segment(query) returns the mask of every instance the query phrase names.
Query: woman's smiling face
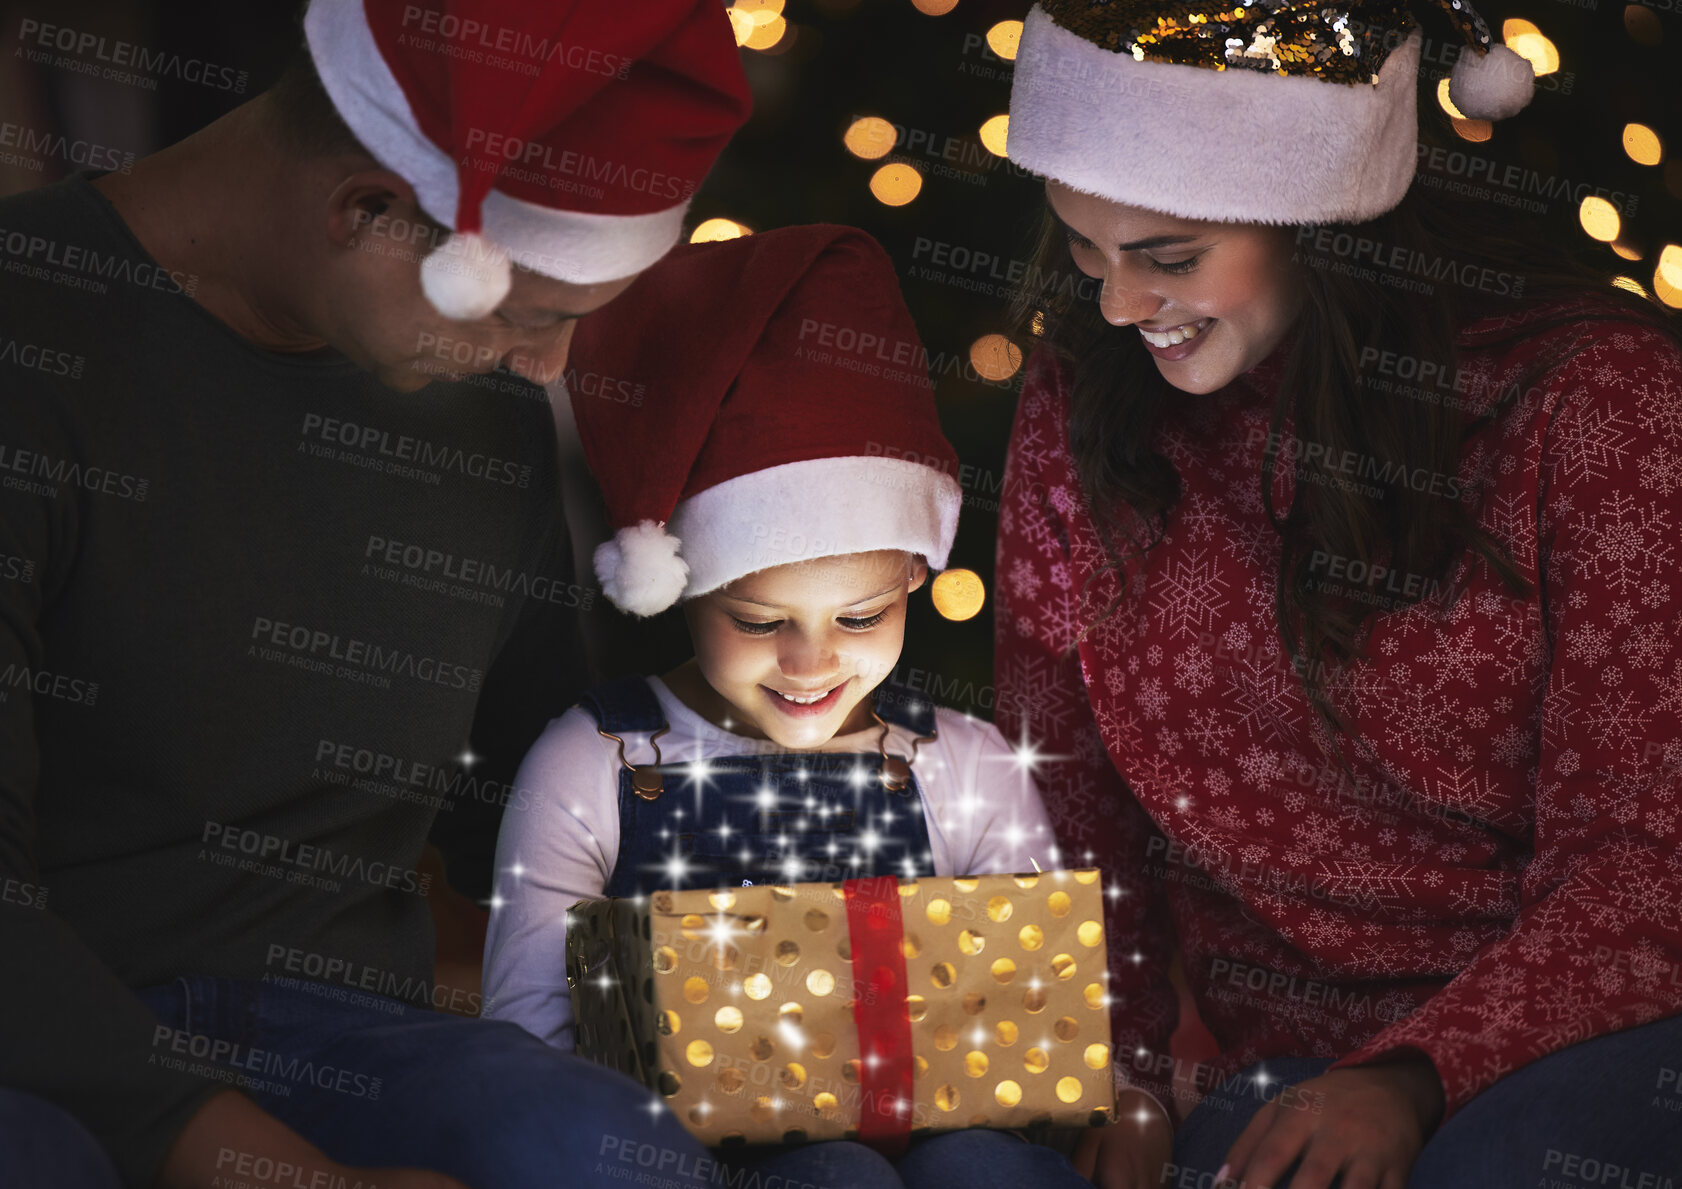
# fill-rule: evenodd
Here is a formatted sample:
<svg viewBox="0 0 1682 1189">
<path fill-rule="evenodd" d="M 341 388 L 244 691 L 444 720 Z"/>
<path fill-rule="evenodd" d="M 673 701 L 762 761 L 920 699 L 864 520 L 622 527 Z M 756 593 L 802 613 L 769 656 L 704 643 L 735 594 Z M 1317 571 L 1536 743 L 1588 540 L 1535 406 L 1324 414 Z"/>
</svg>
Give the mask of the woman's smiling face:
<svg viewBox="0 0 1682 1189">
<path fill-rule="evenodd" d="M 1105 319 L 1117 327 L 1134 327 L 1167 383 L 1187 393 L 1206 393 L 1218 390 L 1265 359 L 1281 342 L 1301 309 L 1302 295 L 1292 262 L 1292 233 L 1289 228 L 1189 220 L 1119 204 L 1048 181 L 1046 197 L 1066 232 L 1074 265 L 1103 284 L 1098 304 Z"/>
</svg>

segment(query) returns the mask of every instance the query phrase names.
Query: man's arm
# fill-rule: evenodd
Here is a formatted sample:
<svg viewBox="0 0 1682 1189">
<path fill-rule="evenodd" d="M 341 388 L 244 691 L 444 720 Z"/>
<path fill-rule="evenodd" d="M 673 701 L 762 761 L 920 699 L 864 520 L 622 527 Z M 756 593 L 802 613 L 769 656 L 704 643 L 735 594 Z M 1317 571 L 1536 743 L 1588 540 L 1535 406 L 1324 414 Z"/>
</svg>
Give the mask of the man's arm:
<svg viewBox="0 0 1682 1189">
<path fill-rule="evenodd" d="M 0 556 L 17 561 L 0 584 L 0 674 L 9 674 L 0 703 L 0 888 L 0 947 L 7 975 L 0 982 L 0 1083 L 50 1100 L 78 1118 L 109 1151 L 127 1184 L 150 1185 L 172 1138 L 221 1086 L 165 1067 L 151 1047 L 155 1018 L 51 908 L 51 886 L 43 880 L 36 861 L 34 806 L 40 767 L 31 677 L 45 665 L 46 647 L 38 629 L 42 611 L 64 580 L 73 552 L 72 511 L 40 496 L 10 490 L 0 494 Z M 18 394 L 7 393 L 14 416 L 6 419 L 7 440 L 33 443 L 41 435 L 18 423 Z"/>
</svg>

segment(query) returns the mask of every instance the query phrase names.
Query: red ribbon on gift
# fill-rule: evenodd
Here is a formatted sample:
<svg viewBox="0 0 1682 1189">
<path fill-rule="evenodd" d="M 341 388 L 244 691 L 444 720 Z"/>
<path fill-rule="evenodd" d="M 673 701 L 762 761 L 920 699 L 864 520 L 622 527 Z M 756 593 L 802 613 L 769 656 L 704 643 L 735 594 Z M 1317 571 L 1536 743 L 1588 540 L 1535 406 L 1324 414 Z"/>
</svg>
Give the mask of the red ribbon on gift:
<svg viewBox="0 0 1682 1189">
<path fill-rule="evenodd" d="M 848 923 L 856 997 L 853 1006 L 861 1059 L 859 1081 L 862 1097 L 857 1138 L 892 1159 L 908 1146 L 912 1116 L 913 1051 L 910 1021 L 906 1007 L 907 979 L 903 949 L 903 922 L 897 878 L 888 876 L 844 881 L 843 888 Z"/>
</svg>

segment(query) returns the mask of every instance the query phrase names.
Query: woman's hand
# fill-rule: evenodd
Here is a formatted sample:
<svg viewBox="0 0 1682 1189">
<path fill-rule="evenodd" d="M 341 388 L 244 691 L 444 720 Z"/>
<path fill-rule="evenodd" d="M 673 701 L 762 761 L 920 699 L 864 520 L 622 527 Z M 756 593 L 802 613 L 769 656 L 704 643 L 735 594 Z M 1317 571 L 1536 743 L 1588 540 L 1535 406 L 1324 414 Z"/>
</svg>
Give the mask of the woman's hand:
<svg viewBox="0 0 1682 1189">
<path fill-rule="evenodd" d="M 1163 1166 L 1170 1161 L 1172 1150 L 1172 1128 L 1162 1109 L 1147 1095 L 1135 1090 L 1123 1090 L 1118 1097 L 1118 1122 L 1105 1127 L 1089 1129 L 1080 1138 L 1072 1161 L 1076 1171 L 1100 1189 L 1145 1189 L 1160 1185 Z"/>
<path fill-rule="evenodd" d="M 1423 1055 L 1336 1070 L 1304 1082 L 1272 1102 L 1259 1111 L 1231 1149 L 1217 1183 L 1253 1187 L 1272 1186 L 1299 1157 L 1302 1165 L 1289 1182 L 1289 1189 L 1327 1189 L 1342 1173 L 1342 1189 L 1403 1189 L 1425 1142 L 1440 1121 L 1444 1108 L 1443 1090 L 1434 1065 Z"/>
</svg>

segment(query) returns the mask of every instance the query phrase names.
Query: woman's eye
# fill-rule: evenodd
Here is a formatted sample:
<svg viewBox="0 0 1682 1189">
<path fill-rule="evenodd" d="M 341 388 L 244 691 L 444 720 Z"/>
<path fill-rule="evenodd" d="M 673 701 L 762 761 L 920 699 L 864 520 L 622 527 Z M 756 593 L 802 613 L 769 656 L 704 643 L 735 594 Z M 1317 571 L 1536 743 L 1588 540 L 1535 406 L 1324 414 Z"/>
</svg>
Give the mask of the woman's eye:
<svg viewBox="0 0 1682 1189">
<path fill-rule="evenodd" d="M 747 621 L 731 616 L 732 622 L 737 629 L 747 634 L 754 635 L 765 635 L 774 631 L 781 621 L 774 621 L 763 623 Z"/>
<path fill-rule="evenodd" d="M 883 620 L 887 613 L 887 608 L 867 618 L 845 617 L 838 618 L 838 622 L 849 629 L 858 630 L 863 630 L 874 626 Z"/>
<path fill-rule="evenodd" d="M 1151 259 L 1150 266 L 1153 271 L 1178 275 L 1190 272 L 1198 263 L 1200 256 L 1195 256 L 1182 261 L 1170 262 L 1164 262 Z"/>
<path fill-rule="evenodd" d="M 1066 233 L 1067 241 L 1071 249 L 1090 250 L 1095 249 L 1095 243 L 1069 229 Z"/>
</svg>

